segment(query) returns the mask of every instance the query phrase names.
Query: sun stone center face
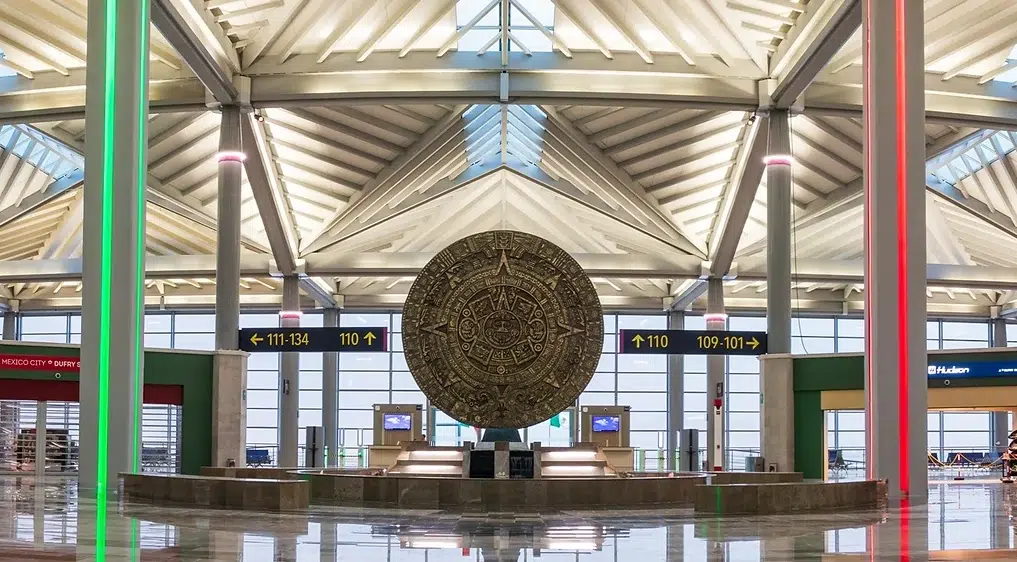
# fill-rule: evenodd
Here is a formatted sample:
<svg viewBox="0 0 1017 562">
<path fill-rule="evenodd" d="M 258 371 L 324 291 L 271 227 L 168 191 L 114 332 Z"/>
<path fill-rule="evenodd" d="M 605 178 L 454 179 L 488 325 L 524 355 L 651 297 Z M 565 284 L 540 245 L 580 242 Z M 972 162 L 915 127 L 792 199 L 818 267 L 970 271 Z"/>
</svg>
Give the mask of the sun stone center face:
<svg viewBox="0 0 1017 562">
<path fill-rule="evenodd" d="M 511 312 L 507 311 L 495 311 L 485 320 L 483 333 L 490 344 L 494 347 L 502 349 L 506 349 L 515 345 L 519 340 L 522 333 L 522 324 L 518 318 Z"/>
</svg>

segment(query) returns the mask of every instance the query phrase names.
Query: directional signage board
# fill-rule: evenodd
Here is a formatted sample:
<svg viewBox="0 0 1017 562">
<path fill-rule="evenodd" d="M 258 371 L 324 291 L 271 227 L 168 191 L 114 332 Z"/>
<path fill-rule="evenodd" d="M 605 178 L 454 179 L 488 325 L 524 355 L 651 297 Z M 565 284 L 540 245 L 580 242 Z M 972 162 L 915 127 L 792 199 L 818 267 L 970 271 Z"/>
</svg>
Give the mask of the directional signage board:
<svg viewBox="0 0 1017 562">
<path fill-rule="evenodd" d="M 379 327 L 360 327 L 356 328 L 340 327 L 327 327 L 325 328 L 247 328 L 239 330 L 239 346 L 241 350 L 249 352 L 382 352 L 387 351 L 387 328 Z"/>
<path fill-rule="evenodd" d="M 626 354 L 675 354 L 698 355 L 761 355 L 767 352 L 767 332 L 705 331 L 683 330 L 620 330 L 619 352 Z"/>
</svg>

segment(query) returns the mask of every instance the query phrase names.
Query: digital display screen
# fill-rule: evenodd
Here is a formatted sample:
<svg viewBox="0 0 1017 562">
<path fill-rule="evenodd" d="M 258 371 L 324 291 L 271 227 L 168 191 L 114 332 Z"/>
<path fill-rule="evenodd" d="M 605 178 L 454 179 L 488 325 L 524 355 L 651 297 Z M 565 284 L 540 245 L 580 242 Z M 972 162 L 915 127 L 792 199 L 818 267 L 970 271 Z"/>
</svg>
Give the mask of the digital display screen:
<svg viewBox="0 0 1017 562">
<path fill-rule="evenodd" d="M 411 430 L 411 418 L 410 414 L 384 414 L 383 425 L 383 430 Z"/>
<path fill-rule="evenodd" d="M 620 429 L 620 420 L 619 416 L 592 416 L 592 428 L 593 432 L 618 432 Z"/>
</svg>

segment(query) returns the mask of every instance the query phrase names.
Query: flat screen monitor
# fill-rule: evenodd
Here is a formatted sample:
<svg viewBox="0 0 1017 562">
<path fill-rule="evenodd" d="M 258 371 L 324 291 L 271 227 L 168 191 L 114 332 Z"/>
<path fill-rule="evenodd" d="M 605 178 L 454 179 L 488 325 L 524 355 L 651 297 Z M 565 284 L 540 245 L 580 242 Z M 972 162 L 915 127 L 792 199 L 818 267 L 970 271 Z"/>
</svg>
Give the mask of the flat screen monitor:
<svg viewBox="0 0 1017 562">
<path fill-rule="evenodd" d="M 385 413 L 383 421 L 383 430 L 411 430 L 411 414 L 393 414 Z"/>
<path fill-rule="evenodd" d="M 592 428 L 593 432 L 618 432 L 620 429 L 620 420 L 619 416 L 596 416 L 592 416 Z"/>
</svg>

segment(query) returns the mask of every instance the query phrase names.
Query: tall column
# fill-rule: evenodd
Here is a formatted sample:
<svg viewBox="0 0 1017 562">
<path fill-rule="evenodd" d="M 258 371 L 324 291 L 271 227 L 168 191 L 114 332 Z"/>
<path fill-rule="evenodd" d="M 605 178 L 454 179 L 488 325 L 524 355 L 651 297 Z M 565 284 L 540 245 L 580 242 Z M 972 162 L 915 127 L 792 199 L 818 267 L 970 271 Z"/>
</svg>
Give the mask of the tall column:
<svg viewBox="0 0 1017 562">
<path fill-rule="evenodd" d="M 791 353 L 791 232 L 792 178 L 789 117 L 788 110 L 772 110 L 768 120 L 768 155 L 766 159 L 767 189 L 767 325 L 769 353 Z"/>
<path fill-rule="evenodd" d="M 298 467 L 299 418 L 299 353 L 295 352 L 281 353 L 279 386 L 280 390 L 279 423 L 279 453 L 277 461 L 279 467 Z M 296 276 L 283 277 L 283 291 L 281 321 L 282 327 L 300 327 L 299 280 Z"/>
<path fill-rule="evenodd" d="M 725 380 L 725 357 L 721 355 L 709 355 L 707 359 L 707 447 L 706 455 L 707 465 L 710 470 L 724 470 L 726 404 L 724 384 Z M 718 278 L 710 278 L 708 282 L 706 324 L 707 330 L 725 330 L 727 317 L 724 304 L 723 281 Z"/>
<path fill-rule="evenodd" d="M 927 448 L 926 295 L 925 170 L 923 0 L 864 0 L 863 21 L 863 81 L 865 144 L 864 190 L 865 198 L 865 278 L 867 471 L 869 478 L 888 479 L 890 497 L 920 498 L 928 495 Z"/>
<path fill-rule="evenodd" d="M 17 340 L 17 312 L 9 308 L 3 312 L 2 339 L 5 340 Z"/>
<path fill-rule="evenodd" d="M 218 160 L 216 283 L 216 349 L 227 350 L 238 350 L 238 337 L 240 308 L 239 301 L 241 235 L 241 190 L 243 155 L 240 139 L 240 110 L 234 106 L 222 107 Z"/>
<path fill-rule="evenodd" d="M 1003 453 L 1006 449 L 1008 445 L 1008 435 L 1010 431 L 1009 416 L 1009 411 L 995 411 L 991 413 L 991 437 L 994 449 L 998 453 Z M 992 320 L 993 342 L 993 346 L 998 348 L 1007 347 L 1006 322 L 1004 318 L 998 317 L 998 308 L 995 316 Z"/>
<path fill-rule="evenodd" d="M 668 364 L 667 393 L 668 398 L 667 437 L 666 443 L 667 455 L 665 467 L 668 471 L 676 470 L 675 458 L 680 446 L 679 434 L 684 427 L 684 356 L 679 354 L 668 355 Z M 668 317 L 668 329 L 679 330 L 684 329 L 684 313 L 680 311 L 670 311 Z"/>
<path fill-rule="evenodd" d="M 16 437 L 20 424 L 19 416 L 20 410 L 17 401 L 2 401 L 0 405 L 0 447 L 13 452 Z M 17 302 L 8 302 L 9 308 L 3 312 L 2 340 L 17 340 L 17 312 L 13 309 Z"/>
<path fill-rule="evenodd" d="M 339 453 L 338 440 L 338 352 L 324 352 L 323 356 L 322 411 L 322 422 L 325 434 L 326 460 L 325 466 L 330 467 L 338 466 L 338 457 Z M 338 308 L 325 308 L 323 314 L 323 326 L 327 328 L 338 326 L 340 313 Z"/>
<path fill-rule="evenodd" d="M 104 495 L 117 489 L 117 474 L 139 469 L 141 391 L 143 366 L 142 339 L 144 293 L 145 189 L 147 170 L 149 0 L 90 1 L 88 5 L 86 93 L 85 179 L 84 186 L 82 338 L 80 384 L 80 428 L 79 489 Z"/>
</svg>

